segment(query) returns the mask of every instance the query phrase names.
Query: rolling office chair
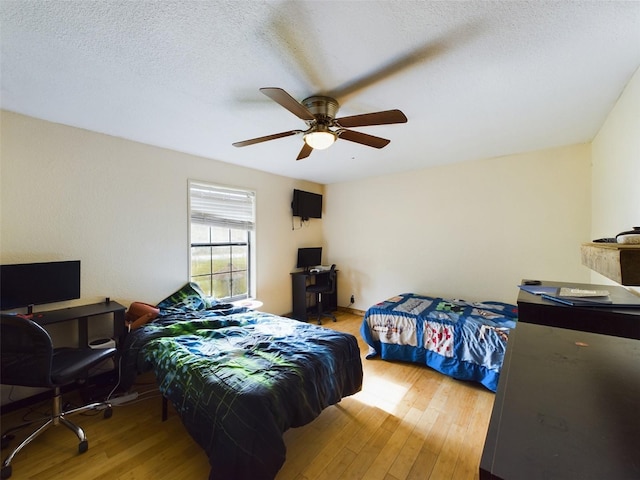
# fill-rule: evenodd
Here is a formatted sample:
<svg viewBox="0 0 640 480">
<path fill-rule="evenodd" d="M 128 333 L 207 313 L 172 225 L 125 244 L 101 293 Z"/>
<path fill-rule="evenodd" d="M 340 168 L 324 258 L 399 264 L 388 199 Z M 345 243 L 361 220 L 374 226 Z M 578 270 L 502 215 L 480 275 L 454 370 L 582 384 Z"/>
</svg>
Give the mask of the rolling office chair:
<svg viewBox="0 0 640 480">
<path fill-rule="evenodd" d="M 314 293 L 316 297 L 317 315 L 317 322 L 320 326 L 322 317 L 332 318 L 335 323 L 337 318 L 330 312 L 324 312 L 322 301 L 322 294 L 335 294 L 336 278 L 337 272 L 335 271 L 336 265 L 332 264 L 327 276 L 329 280 L 325 283 L 319 284 L 314 284 L 307 286 L 306 291 L 309 293 Z"/>
<path fill-rule="evenodd" d="M 54 393 L 51 414 L 42 425 L 23 441 L 7 456 L 2 465 L 1 479 L 9 478 L 12 473 L 11 461 L 18 452 L 51 426 L 64 425 L 74 432 L 79 440 L 78 451 L 83 454 L 88 448 L 88 442 L 83 429 L 66 419 L 68 416 L 95 409 L 104 408 L 104 418 L 108 418 L 112 415 L 111 405 L 106 402 L 93 403 L 66 411 L 62 409 L 61 387 L 84 377 L 88 369 L 115 355 L 116 348 L 94 349 L 88 348 L 53 348 L 51 337 L 45 329 L 30 319 L 13 315 L 0 315 L 0 383 L 8 385 L 51 388 Z M 21 426 L 27 426 L 35 421 Z"/>
</svg>

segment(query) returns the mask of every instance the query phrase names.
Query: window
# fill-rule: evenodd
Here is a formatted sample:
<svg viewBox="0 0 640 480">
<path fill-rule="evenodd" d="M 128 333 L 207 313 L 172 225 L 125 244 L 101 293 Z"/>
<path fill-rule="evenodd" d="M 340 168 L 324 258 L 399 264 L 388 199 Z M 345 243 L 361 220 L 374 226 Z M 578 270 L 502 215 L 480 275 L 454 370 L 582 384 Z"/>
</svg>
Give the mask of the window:
<svg viewBox="0 0 640 480">
<path fill-rule="evenodd" d="M 197 283 L 206 295 L 227 301 L 232 301 L 252 297 L 252 260 L 252 252 L 251 247 L 254 236 L 255 216 L 255 192 L 238 189 L 229 188 L 193 181 L 189 181 L 190 214 L 190 281 Z"/>
</svg>

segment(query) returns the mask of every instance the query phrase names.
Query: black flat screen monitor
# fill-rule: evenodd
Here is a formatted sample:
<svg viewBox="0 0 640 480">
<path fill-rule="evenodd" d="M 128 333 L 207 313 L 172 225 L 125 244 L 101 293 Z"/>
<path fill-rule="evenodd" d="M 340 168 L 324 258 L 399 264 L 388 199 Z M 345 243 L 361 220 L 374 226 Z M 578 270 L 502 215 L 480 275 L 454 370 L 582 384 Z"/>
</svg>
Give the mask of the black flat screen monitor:
<svg viewBox="0 0 640 480">
<path fill-rule="evenodd" d="M 298 251 L 297 264 L 297 268 L 302 268 L 308 270 L 315 266 L 321 265 L 322 247 L 312 247 L 310 248 L 299 248 Z"/>
<path fill-rule="evenodd" d="M 0 309 L 5 310 L 23 307 L 30 305 L 38 305 L 76 299 L 80 298 L 80 260 L 75 261 L 67 261 L 4 265 L 0 265 Z"/>
<path fill-rule="evenodd" d="M 322 218 L 322 195 L 295 189 L 294 188 L 292 206 L 293 216 L 298 216 L 305 220 L 311 218 Z"/>
</svg>

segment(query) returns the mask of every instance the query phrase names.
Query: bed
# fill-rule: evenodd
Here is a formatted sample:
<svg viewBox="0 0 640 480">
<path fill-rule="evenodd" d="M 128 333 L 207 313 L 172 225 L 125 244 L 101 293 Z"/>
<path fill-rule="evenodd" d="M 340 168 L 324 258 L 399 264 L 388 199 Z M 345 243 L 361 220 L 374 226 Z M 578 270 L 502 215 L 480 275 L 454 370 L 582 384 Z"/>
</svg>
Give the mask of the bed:
<svg viewBox="0 0 640 480">
<path fill-rule="evenodd" d="M 517 306 L 491 301 L 477 303 L 424 296 L 412 293 L 404 293 L 370 307 L 365 313 L 360 331 L 363 338 L 370 347 L 366 359 L 379 357 L 385 360 L 405 361 L 426 365 L 455 379 L 479 382 L 491 391 L 496 392 L 510 329 L 516 327 L 517 315 Z"/>
<path fill-rule="evenodd" d="M 162 394 L 172 402 L 188 432 L 207 453 L 211 467 L 210 479 L 273 479 L 284 462 L 286 452 L 282 434 L 289 428 L 305 425 L 318 416 L 323 409 L 360 390 L 362 385 L 362 367 L 357 340 L 354 336 L 290 319 L 227 304 L 211 304 L 197 292 L 176 295 L 158 304 L 160 315 L 156 320 L 126 335 L 123 351 L 121 383 L 124 390 L 130 388 L 137 374 L 153 369 Z"/>
</svg>

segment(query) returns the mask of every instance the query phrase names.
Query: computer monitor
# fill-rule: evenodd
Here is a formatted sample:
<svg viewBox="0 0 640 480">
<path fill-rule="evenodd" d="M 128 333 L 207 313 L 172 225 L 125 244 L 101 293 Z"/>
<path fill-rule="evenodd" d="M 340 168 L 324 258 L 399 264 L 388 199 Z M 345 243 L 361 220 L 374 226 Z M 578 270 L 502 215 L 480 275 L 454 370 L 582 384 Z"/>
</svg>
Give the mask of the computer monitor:
<svg viewBox="0 0 640 480">
<path fill-rule="evenodd" d="M 0 309 L 5 310 L 36 305 L 58 302 L 80 298 L 80 260 L 66 261 L 0 265 Z"/>
<path fill-rule="evenodd" d="M 321 247 L 310 247 L 306 248 L 298 248 L 297 264 L 297 268 L 302 268 L 308 270 L 314 266 L 321 265 L 322 249 Z"/>
</svg>

